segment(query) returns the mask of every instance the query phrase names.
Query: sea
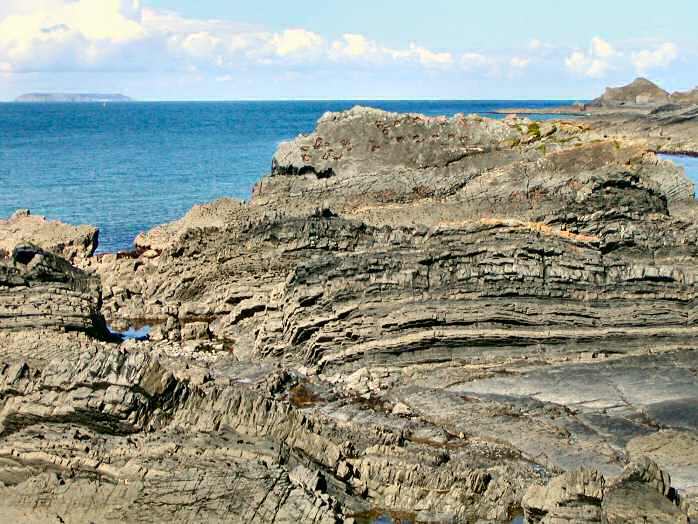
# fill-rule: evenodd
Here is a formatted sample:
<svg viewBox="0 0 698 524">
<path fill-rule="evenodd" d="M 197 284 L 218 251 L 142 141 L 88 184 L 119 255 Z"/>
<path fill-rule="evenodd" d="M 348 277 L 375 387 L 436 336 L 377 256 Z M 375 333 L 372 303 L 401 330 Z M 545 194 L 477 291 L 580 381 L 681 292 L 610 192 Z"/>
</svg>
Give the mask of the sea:
<svg viewBox="0 0 698 524">
<path fill-rule="evenodd" d="M 318 119 L 327 111 L 342 111 L 359 104 L 396 112 L 411 112 L 429 115 L 478 114 L 501 119 L 494 111 L 510 107 L 526 107 L 534 110 L 568 104 L 574 101 L 304 101 L 252 102 L 166 102 L 54 104 L 0 103 L 0 219 L 9 216 L 18 208 L 29 208 L 32 213 L 74 224 L 93 224 L 100 228 L 100 253 L 130 249 L 135 235 L 154 226 L 180 218 L 194 205 L 225 197 L 248 199 L 255 183 L 270 170 L 271 159 L 279 143 L 312 131 Z M 698 159 L 685 159 L 694 176 L 698 171 Z"/>
</svg>

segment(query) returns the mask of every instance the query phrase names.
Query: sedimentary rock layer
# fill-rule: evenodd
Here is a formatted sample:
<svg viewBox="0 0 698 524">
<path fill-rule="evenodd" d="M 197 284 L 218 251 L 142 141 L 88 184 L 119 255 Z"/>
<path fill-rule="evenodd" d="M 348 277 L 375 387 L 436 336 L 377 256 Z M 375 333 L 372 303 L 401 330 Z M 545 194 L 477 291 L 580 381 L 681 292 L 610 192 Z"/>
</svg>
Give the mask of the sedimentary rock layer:
<svg viewBox="0 0 698 524">
<path fill-rule="evenodd" d="M 644 116 L 627 125 L 597 121 L 540 123 L 518 118 L 497 121 L 475 117 L 433 118 L 357 108 L 322 117 L 315 132 L 281 145 L 249 204 L 225 199 L 193 210 L 184 218 L 138 237 L 135 251 L 75 260 L 87 273 L 42 253 L 60 267 L 61 282 L 84 293 L 95 274 L 100 277 L 105 302 L 101 310 L 112 322 L 151 325 L 150 340 L 117 345 L 82 334 L 42 331 L 0 332 L 0 501 L 7 513 L 35 523 L 56 516 L 64 521 L 203 522 L 370 522 L 383 512 L 421 522 L 507 522 L 523 512 L 529 521 L 685 522 L 696 514 L 698 437 L 697 353 L 698 225 L 693 185 L 676 165 L 656 158 L 654 137 L 642 137 L 640 125 L 658 126 L 664 148 L 697 127 L 693 117 Z M 21 250 L 7 264 L 29 284 L 42 281 L 23 266 Z"/>
<path fill-rule="evenodd" d="M 44 329 L 88 331 L 97 336 L 106 332 L 101 314 L 101 300 L 99 279 L 72 266 L 65 260 L 32 244 L 18 244 L 13 249 L 11 254 L 0 259 L 0 330 L 11 330 L 16 331 L 38 329 Z"/>
</svg>

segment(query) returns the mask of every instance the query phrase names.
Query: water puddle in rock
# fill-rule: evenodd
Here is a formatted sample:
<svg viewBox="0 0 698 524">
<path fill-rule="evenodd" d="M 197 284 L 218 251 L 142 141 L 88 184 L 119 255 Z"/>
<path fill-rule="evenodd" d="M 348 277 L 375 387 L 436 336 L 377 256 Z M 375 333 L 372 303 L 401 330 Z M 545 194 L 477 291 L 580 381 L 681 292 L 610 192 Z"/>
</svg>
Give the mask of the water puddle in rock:
<svg viewBox="0 0 698 524">
<path fill-rule="evenodd" d="M 678 165 L 684 167 L 687 176 L 698 188 L 698 157 L 682 155 L 671 155 L 661 154 L 659 158 L 672 161 Z"/>
<path fill-rule="evenodd" d="M 415 515 L 411 513 L 391 512 L 383 512 L 379 510 L 373 510 L 362 513 L 353 515 L 354 519 L 357 524 L 416 524 Z"/>
<path fill-rule="evenodd" d="M 125 330 L 119 331 L 109 326 L 108 327 L 109 332 L 116 337 L 120 338 L 123 340 L 134 340 L 141 341 L 148 340 L 151 328 L 151 325 L 144 325 L 142 326 L 130 326 Z"/>
<path fill-rule="evenodd" d="M 383 512 L 379 510 L 375 510 L 353 515 L 357 524 L 434 524 L 438 521 L 423 520 L 418 520 L 414 513 L 398 512 Z M 524 514 L 518 514 L 510 521 L 507 524 L 524 524 Z"/>
</svg>

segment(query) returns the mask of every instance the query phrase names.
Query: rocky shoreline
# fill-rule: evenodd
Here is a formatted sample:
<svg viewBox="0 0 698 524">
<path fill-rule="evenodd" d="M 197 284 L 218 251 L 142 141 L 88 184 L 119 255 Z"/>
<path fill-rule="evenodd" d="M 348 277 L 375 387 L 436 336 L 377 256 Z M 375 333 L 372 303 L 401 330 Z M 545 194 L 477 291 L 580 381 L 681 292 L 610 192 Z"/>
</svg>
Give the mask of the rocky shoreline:
<svg viewBox="0 0 698 524">
<path fill-rule="evenodd" d="M 678 166 L 657 157 L 656 152 L 698 152 L 698 109 L 684 102 L 674 108 L 542 122 L 511 116 L 501 121 L 474 116 L 430 117 L 360 108 L 323 115 L 314 132 L 278 146 L 270 173 L 259 181 L 249 203 L 225 199 L 194 208 L 183 218 L 137 237 L 133 253 L 96 255 L 97 229 L 49 222 L 22 210 L 0 224 L 0 506 L 12 522 L 371 522 L 383 513 L 405 522 L 509 522 L 523 514 L 527 522 L 689 522 L 698 518 L 698 217 L 693 185 Z M 149 340 L 114 341 L 106 325 L 150 325 Z"/>
</svg>

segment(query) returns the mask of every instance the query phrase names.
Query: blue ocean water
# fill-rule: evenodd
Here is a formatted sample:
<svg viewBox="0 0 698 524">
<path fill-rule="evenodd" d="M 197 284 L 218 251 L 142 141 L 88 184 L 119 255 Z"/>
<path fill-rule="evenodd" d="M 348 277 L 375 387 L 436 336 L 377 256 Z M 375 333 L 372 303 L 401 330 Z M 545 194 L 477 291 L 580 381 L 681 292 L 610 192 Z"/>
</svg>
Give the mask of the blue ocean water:
<svg viewBox="0 0 698 524">
<path fill-rule="evenodd" d="M 256 180 L 268 172 L 272 156 L 279 142 L 313 130 L 317 119 L 326 111 L 339 111 L 361 104 L 398 112 L 416 112 L 432 115 L 463 113 L 489 114 L 493 110 L 509 107 L 545 108 L 565 104 L 570 101 L 306 101 L 300 102 L 222 102 L 83 104 L 0 104 L 0 217 L 6 217 L 18 208 L 29 208 L 33 213 L 75 224 L 86 223 L 100 227 L 100 251 L 129 250 L 135 235 L 156 225 L 179 218 L 194 205 L 225 196 L 247 199 Z"/>
</svg>

